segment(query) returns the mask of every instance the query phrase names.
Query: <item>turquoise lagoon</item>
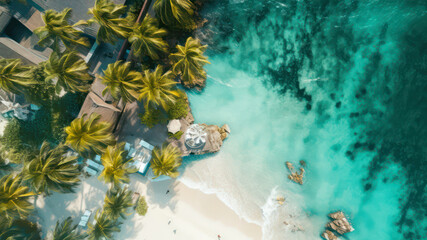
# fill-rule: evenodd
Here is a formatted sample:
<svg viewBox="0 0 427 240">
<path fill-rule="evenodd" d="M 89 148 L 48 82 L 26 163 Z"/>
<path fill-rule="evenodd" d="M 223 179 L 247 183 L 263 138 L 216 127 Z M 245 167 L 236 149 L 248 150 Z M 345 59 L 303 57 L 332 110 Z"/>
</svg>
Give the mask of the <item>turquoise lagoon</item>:
<svg viewBox="0 0 427 240">
<path fill-rule="evenodd" d="M 422 239 L 426 234 L 426 199 L 427 77 L 427 5 L 425 1 L 325 1 L 279 1 L 232 0 L 226 1 L 208 1 L 202 15 L 210 21 L 196 36 L 209 46 L 207 53 L 211 64 L 206 67 L 208 74 L 207 86 L 202 93 L 190 92 L 189 96 L 196 122 L 221 125 L 227 122 L 232 132 L 219 153 L 203 157 L 187 156 L 180 180 L 191 187 L 215 194 L 245 220 L 259 224 L 263 228 L 263 239 L 318 239 L 331 211 L 344 210 L 356 230 L 346 235 L 351 240 L 380 239 Z M 307 162 L 304 185 L 300 186 L 288 180 L 285 162 L 289 161 L 297 168 L 301 159 Z M 281 206 L 273 199 L 283 195 L 287 202 Z M 292 231 L 301 226 L 305 231 Z"/>
</svg>

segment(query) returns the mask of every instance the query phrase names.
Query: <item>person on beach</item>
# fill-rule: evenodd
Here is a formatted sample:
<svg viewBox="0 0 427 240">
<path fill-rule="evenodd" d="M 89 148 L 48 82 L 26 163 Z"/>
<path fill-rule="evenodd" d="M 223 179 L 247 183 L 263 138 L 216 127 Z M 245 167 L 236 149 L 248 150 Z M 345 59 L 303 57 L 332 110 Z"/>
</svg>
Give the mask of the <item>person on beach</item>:
<svg viewBox="0 0 427 240">
<path fill-rule="evenodd" d="M 169 189 L 166 191 L 166 195 L 167 194 L 170 192 Z"/>
<path fill-rule="evenodd" d="M 221 240 L 221 236 L 219 234 L 218 236 L 218 240 Z"/>
</svg>

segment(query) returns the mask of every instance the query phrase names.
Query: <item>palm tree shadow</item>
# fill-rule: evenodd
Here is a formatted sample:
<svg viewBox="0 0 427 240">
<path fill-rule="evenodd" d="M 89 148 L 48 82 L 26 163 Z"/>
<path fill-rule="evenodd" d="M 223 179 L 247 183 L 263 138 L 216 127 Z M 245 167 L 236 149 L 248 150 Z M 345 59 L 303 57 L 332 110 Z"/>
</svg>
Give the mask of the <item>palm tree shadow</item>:
<svg viewBox="0 0 427 240">
<path fill-rule="evenodd" d="M 156 182 L 148 182 L 147 185 L 147 195 L 149 198 L 149 205 L 152 204 L 157 204 L 160 208 L 164 208 L 169 207 L 173 212 L 175 208 L 177 203 L 177 200 L 172 197 L 174 197 L 176 193 L 175 189 L 176 181 L 175 179 L 169 179 L 171 180 L 167 180 Z"/>
</svg>

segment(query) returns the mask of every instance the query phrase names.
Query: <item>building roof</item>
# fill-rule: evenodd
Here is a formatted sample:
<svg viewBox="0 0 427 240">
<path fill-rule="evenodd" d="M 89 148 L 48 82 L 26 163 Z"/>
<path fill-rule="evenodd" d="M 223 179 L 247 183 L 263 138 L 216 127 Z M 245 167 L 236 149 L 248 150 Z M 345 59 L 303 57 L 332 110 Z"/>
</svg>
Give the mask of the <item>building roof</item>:
<svg viewBox="0 0 427 240">
<path fill-rule="evenodd" d="M 11 59 L 17 59 L 15 58 L 21 59 L 24 64 L 38 64 L 44 61 L 48 59 L 46 57 L 36 53 L 30 49 L 24 47 L 13 40 L 9 38 L 5 37 L 0 37 L 0 57 Z"/>
<path fill-rule="evenodd" d="M 0 33 L 2 33 L 8 24 L 10 20 L 12 17 L 8 10 L 5 8 L 0 6 Z"/>
<path fill-rule="evenodd" d="M 110 104 L 105 103 L 101 98 L 94 93 L 93 92 L 89 92 L 82 106 L 79 114 L 78 117 L 82 117 L 86 113 L 88 117 L 89 116 L 93 113 L 99 114 L 100 115 L 100 119 L 101 121 L 105 121 L 110 123 L 114 126 L 121 112 L 121 110 L 117 108 Z"/>
<path fill-rule="evenodd" d="M 61 11 L 65 8 L 72 8 L 72 15 L 71 20 L 73 24 L 80 20 L 86 20 L 91 19 L 92 15 L 87 14 L 89 8 L 93 7 L 95 3 L 95 0 L 31 0 L 36 4 L 43 10 L 53 9 L 57 11 Z M 98 24 L 94 24 L 87 27 L 82 27 L 84 32 L 91 36 L 96 37 L 97 32 L 99 28 Z M 111 0 L 117 4 L 124 4 L 125 0 Z"/>
<path fill-rule="evenodd" d="M 25 106 L 29 105 L 26 101 L 24 96 L 22 95 L 17 95 L 9 92 L 3 91 L 5 90 L 0 89 L 0 112 L 2 112 L 8 109 L 9 108 L 5 105 L 4 105 L 2 101 L 11 102 L 17 104 L 21 104 L 19 105 Z"/>
</svg>

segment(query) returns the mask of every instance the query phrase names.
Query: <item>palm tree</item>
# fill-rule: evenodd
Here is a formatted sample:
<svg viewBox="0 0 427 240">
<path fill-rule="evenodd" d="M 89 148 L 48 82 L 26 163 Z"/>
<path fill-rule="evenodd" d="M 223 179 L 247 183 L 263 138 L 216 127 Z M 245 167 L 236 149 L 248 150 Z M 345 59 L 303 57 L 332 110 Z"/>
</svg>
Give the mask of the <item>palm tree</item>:
<svg viewBox="0 0 427 240">
<path fill-rule="evenodd" d="M 199 40 L 189 37 L 186 42 L 185 46 L 177 45 L 178 52 L 170 54 L 170 57 L 173 63 L 173 67 L 172 69 L 174 74 L 181 74 L 181 78 L 184 85 L 188 87 L 193 87 L 197 85 L 202 87 L 207 76 L 205 71 L 203 68 L 204 64 L 211 63 L 207 59 L 203 54 L 207 47 L 207 45 L 201 45 Z"/>
<path fill-rule="evenodd" d="M 125 220 L 126 216 L 131 214 L 127 209 L 133 206 L 132 197 L 132 192 L 128 190 L 127 191 L 127 188 L 122 189 L 112 188 L 107 192 L 107 194 L 104 201 L 104 207 L 103 207 L 105 214 L 109 215 L 112 219 L 117 219 L 121 216 Z"/>
<path fill-rule="evenodd" d="M 65 91 L 78 92 L 87 92 L 90 87 L 90 82 L 92 79 L 88 72 L 88 67 L 86 63 L 75 51 L 71 51 L 64 54 L 60 57 L 57 53 L 53 52 L 50 56 L 49 60 L 45 63 L 45 72 L 47 76 L 46 80 L 52 79 L 56 80 L 56 92 L 59 93 L 62 87 Z"/>
<path fill-rule="evenodd" d="M 120 5 L 114 3 L 109 0 L 96 0 L 94 7 L 89 9 L 88 13 L 93 15 L 92 19 L 88 20 L 88 23 L 97 22 L 100 26 L 97 36 L 97 41 L 100 40 L 109 43 L 115 43 L 117 40 L 117 38 L 127 38 L 132 30 L 132 25 L 128 18 L 119 18 L 126 13 L 126 6 L 120 4 Z"/>
<path fill-rule="evenodd" d="M 80 181 L 79 177 L 80 173 L 78 169 L 77 161 L 77 157 L 73 156 L 65 157 L 68 146 L 60 145 L 52 149 L 49 143 L 43 141 L 39 153 L 26 165 L 24 175 L 24 180 L 29 182 L 30 184 L 36 192 L 41 192 L 49 195 L 51 190 L 62 193 L 68 193 L 73 192 L 74 188 L 78 185 Z"/>
<path fill-rule="evenodd" d="M 59 13 L 53 10 L 47 10 L 42 16 L 45 26 L 40 27 L 34 30 L 34 33 L 37 34 L 40 39 L 38 43 L 41 46 L 52 46 L 55 51 L 59 52 L 59 42 L 62 42 L 65 47 L 69 49 L 74 45 L 80 45 L 88 47 L 90 42 L 85 37 L 81 37 L 82 31 L 77 30 L 75 27 L 81 24 L 79 23 L 71 26 L 68 22 L 71 16 L 72 12 L 72 8 L 66 8 L 61 12 Z"/>
<path fill-rule="evenodd" d="M 69 145 L 76 151 L 81 154 L 90 153 L 94 152 L 98 154 L 102 153 L 108 145 L 114 144 L 115 141 L 113 136 L 111 133 L 111 124 L 107 122 L 100 121 L 100 115 L 92 113 L 85 121 L 86 113 L 80 118 L 73 120 L 69 126 L 64 129 L 67 134 L 66 141 L 65 143 Z"/>
<path fill-rule="evenodd" d="M 157 0 L 154 4 L 154 9 L 156 13 L 156 17 L 160 19 L 164 24 L 169 26 L 182 28 L 184 29 L 191 30 L 195 28 L 195 23 L 193 18 L 194 12 L 195 7 L 191 0 Z"/>
<path fill-rule="evenodd" d="M 142 87 L 140 90 L 140 94 L 138 98 L 141 102 L 142 99 L 145 103 L 145 108 L 149 109 L 150 106 L 156 108 L 160 105 L 163 109 L 167 110 L 170 103 L 174 103 L 180 95 L 179 91 L 175 89 L 176 82 L 171 79 L 172 77 L 171 71 L 167 71 L 167 72 L 163 74 L 163 66 L 158 65 L 153 73 L 149 70 L 145 70 L 144 75 L 142 81 Z"/>
<path fill-rule="evenodd" d="M 141 24 L 136 26 L 132 34 L 130 35 L 129 40 L 132 44 L 133 53 L 137 56 L 142 57 L 145 55 L 149 56 L 151 59 L 155 60 L 159 59 L 159 53 L 163 52 L 167 52 L 168 44 L 161 38 L 167 35 L 167 31 L 163 29 L 158 27 L 158 23 L 156 19 L 146 16 Z"/>
<path fill-rule="evenodd" d="M 27 219 L 15 219 L 11 221 L 0 215 L 0 239 L 5 240 L 41 240 L 41 230 L 36 223 L 31 222 Z"/>
<path fill-rule="evenodd" d="M 69 217 L 60 223 L 61 222 L 57 221 L 55 228 L 52 234 L 52 240 L 82 240 L 86 238 L 87 234 L 79 232 L 77 229 L 78 225 L 77 224 L 73 225 L 73 222 L 71 217 Z"/>
<path fill-rule="evenodd" d="M 0 88 L 5 91 L 17 94 L 23 93 L 26 89 L 33 85 L 38 83 L 32 79 L 32 75 L 31 68 L 23 65 L 20 59 L 0 59 Z"/>
<path fill-rule="evenodd" d="M 23 218 L 27 216 L 33 209 L 33 205 L 29 202 L 30 198 L 36 194 L 30 191 L 28 187 L 21 185 L 22 179 L 20 176 L 14 176 L 10 174 L 10 175 L 5 176 L 0 179 L 0 216 L 2 216 L 9 220 L 16 218 Z"/>
<path fill-rule="evenodd" d="M 95 215 L 95 219 L 96 223 L 94 225 L 90 223 L 88 225 L 89 230 L 88 232 L 89 236 L 89 240 L 111 239 L 113 238 L 114 231 L 115 232 L 120 232 L 120 227 L 119 227 L 122 223 L 115 219 L 110 218 L 108 214 L 107 215 L 104 211 L 100 212 L 99 209 Z"/>
<path fill-rule="evenodd" d="M 178 171 L 178 167 L 181 166 L 182 161 L 181 154 L 180 150 L 172 145 L 164 143 L 161 148 L 155 147 L 152 152 L 152 156 L 151 167 L 155 176 L 157 177 L 161 175 L 165 175 L 174 178 L 178 177 L 179 173 Z"/>
<path fill-rule="evenodd" d="M 104 72 L 104 76 L 100 78 L 106 86 L 102 93 L 104 95 L 108 90 L 116 101 L 122 98 L 126 102 L 131 102 L 135 101 L 138 95 L 137 91 L 140 87 L 140 84 L 142 77 L 140 73 L 136 71 L 131 70 L 131 62 L 122 63 L 120 60 L 116 62 L 108 65 L 107 69 Z"/>
<path fill-rule="evenodd" d="M 136 172 L 135 168 L 130 165 L 134 159 L 127 157 L 127 153 L 124 149 L 124 143 L 121 143 L 114 146 L 109 145 L 101 158 L 101 161 L 105 169 L 100 174 L 99 178 L 104 180 L 107 183 L 112 183 L 114 187 L 118 187 L 122 183 L 129 183 L 129 174 Z"/>
</svg>

